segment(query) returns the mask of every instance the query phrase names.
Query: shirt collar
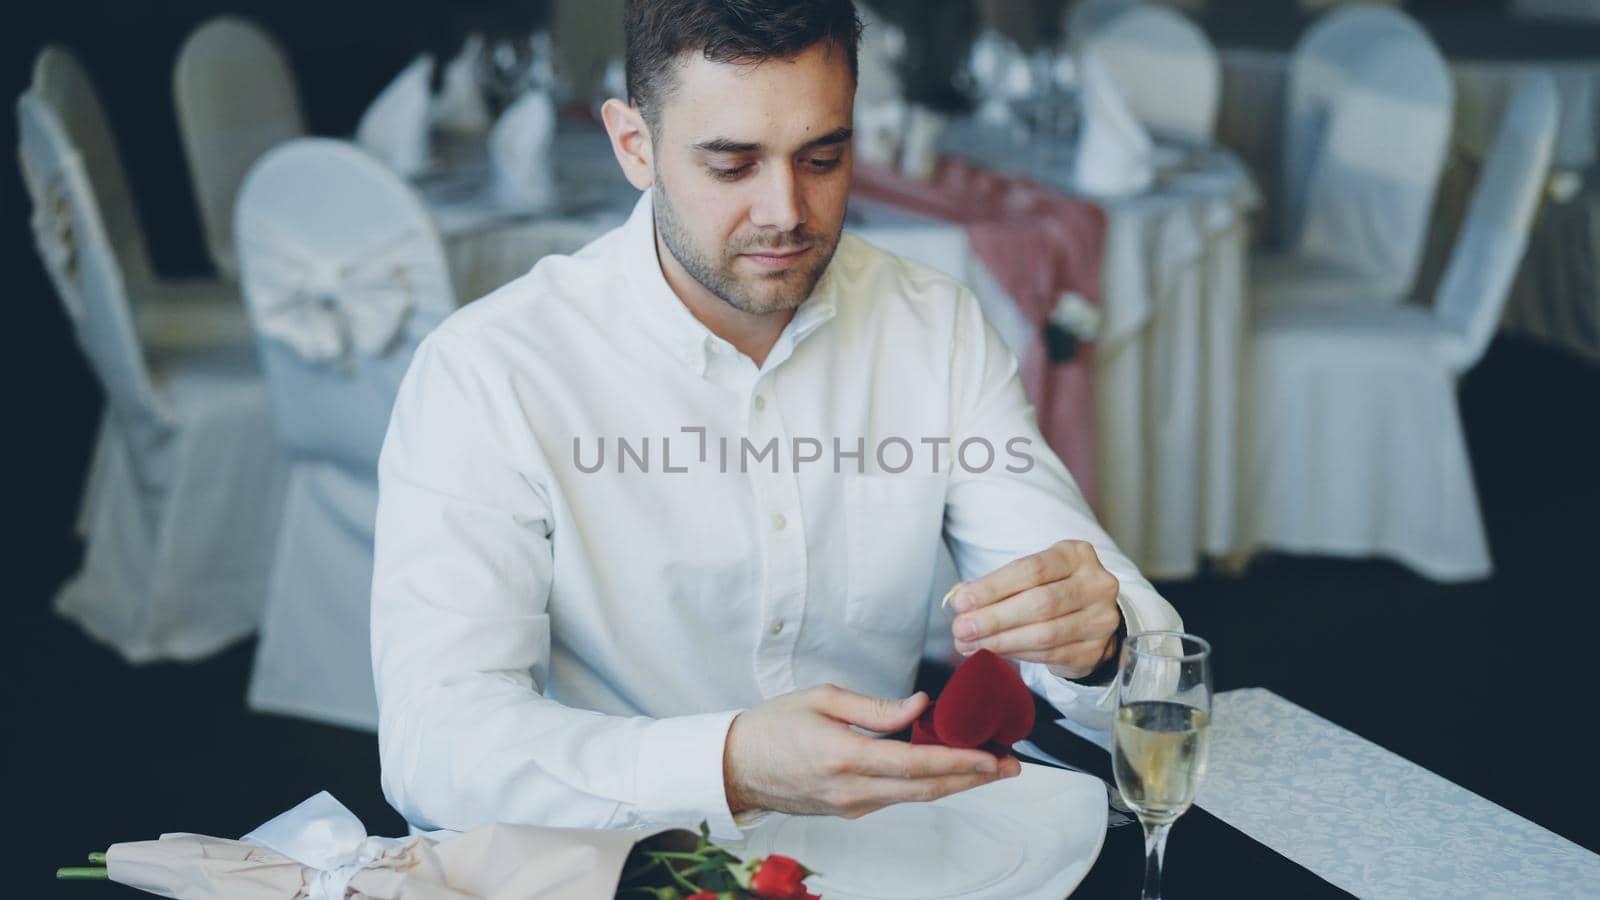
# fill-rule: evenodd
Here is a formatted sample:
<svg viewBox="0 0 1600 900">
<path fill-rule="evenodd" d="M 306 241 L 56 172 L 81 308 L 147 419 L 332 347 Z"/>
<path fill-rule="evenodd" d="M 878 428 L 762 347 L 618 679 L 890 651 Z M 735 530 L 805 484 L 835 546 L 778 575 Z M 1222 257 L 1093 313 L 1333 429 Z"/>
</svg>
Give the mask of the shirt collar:
<svg viewBox="0 0 1600 900">
<path fill-rule="evenodd" d="M 714 334 L 692 314 L 666 281 L 658 258 L 653 209 L 653 189 L 647 189 L 641 195 L 623 228 L 621 267 L 647 318 L 647 327 L 675 358 L 704 376 L 713 345 L 733 353 L 732 345 Z M 798 308 L 774 347 L 774 353 L 787 342 L 789 350 L 836 314 L 835 266 L 830 264 L 810 296 Z M 769 357 L 769 364 L 775 364 L 783 357 Z"/>
</svg>

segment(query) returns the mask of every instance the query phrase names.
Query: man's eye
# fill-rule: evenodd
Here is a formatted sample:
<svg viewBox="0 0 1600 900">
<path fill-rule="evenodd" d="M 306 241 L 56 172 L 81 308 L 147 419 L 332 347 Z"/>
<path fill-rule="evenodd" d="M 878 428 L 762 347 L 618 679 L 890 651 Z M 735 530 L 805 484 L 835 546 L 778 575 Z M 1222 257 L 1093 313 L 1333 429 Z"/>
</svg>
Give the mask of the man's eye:
<svg viewBox="0 0 1600 900">
<path fill-rule="evenodd" d="M 812 167 L 821 171 L 828 171 L 837 167 L 841 163 L 841 158 L 814 158 L 808 161 Z"/>
<path fill-rule="evenodd" d="M 708 167 L 708 171 L 716 178 L 722 180 L 729 181 L 736 180 L 751 168 L 747 165 L 730 168 L 725 168 L 713 166 Z"/>
</svg>

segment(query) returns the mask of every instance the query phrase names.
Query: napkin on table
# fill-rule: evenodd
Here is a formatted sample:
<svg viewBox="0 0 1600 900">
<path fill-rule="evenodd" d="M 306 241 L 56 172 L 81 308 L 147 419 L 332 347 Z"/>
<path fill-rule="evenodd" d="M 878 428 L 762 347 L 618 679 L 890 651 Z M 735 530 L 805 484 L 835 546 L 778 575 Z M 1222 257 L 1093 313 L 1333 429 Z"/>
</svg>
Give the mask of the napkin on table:
<svg viewBox="0 0 1600 900">
<path fill-rule="evenodd" d="M 482 134 L 488 130 L 491 119 L 477 76 L 477 65 L 483 51 L 484 39 L 481 34 L 473 33 L 468 37 L 455 57 L 445 65 L 441 90 L 432 102 L 431 117 L 434 125 L 443 130 L 463 134 Z"/>
<path fill-rule="evenodd" d="M 1001 757 L 1010 754 L 1012 744 L 1027 738 L 1033 727 L 1035 715 L 1033 696 L 1015 669 L 992 651 L 980 649 L 966 660 L 954 673 L 938 698 L 912 726 L 912 743 L 983 749 Z"/>
<path fill-rule="evenodd" d="M 1090 51 L 1080 64 L 1083 117 L 1074 165 L 1073 179 L 1077 188 L 1091 194 L 1111 196 L 1143 192 L 1154 180 L 1154 147 L 1148 132 L 1136 117 L 1123 96 L 1109 68 Z"/>
<path fill-rule="evenodd" d="M 544 91 L 528 91 L 504 112 L 491 130 L 488 143 L 496 198 L 508 205 L 527 208 L 544 208 L 554 205 L 556 197 L 552 150 L 556 125 L 556 109 L 551 97 Z"/>
<path fill-rule="evenodd" d="M 376 98 L 363 115 L 357 130 L 357 142 L 403 175 L 413 175 L 423 170 L 429 161 L 430 84 L 435 63 L 431 55 L 423 54 L 406 67 Z"/>
</svg>

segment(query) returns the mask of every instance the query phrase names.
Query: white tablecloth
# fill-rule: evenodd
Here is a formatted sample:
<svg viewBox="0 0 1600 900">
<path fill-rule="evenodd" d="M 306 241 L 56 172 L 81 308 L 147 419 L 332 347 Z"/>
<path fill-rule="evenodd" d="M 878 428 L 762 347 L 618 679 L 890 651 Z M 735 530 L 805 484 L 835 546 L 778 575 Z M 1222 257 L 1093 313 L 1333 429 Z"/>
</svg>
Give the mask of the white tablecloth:
<svg viewBox="0 0 1600 900">
<path fill-rule="evenodd" d="M 1226 554 L 1233 540 L 1241 347 L 1244 335 L 1246 212 L 1256 204 L 1256 191 L 1242 168 L 1227 152 L 1201 151 L 1143 196 L 1103 201 L 1109 220 L 1103 283 L 1105 329 L 1097 348 L 1100 518 L 1122 548 L 1153 578 L 1192 576 L 1203 556 Z M 636 195 L 622 178 L 602 134 L 589 129 L 563 131 L 555 146 L 560 183 L 571 190 L 560 211 L 531 214 L 502 208 L 467 175 L 422 182 L 423 196 L 438 212 L 460 294 L 465 302 L 525 272 L 543 252 L 586 231 L 596 235 L 621 222 Z M 880 210 L 851 226 L 902 254 L 925 261 L 946 260 L 939 268 L 973 285 L 998 331 L 1019 351 L 1030 335 L 1026 321 L 1004 306 L 1006 295 L 966 246 L 964 228 L 886 215 Z M 989 141 L 965 141 L 959 127 L 948 134 L 942 148 L 989 167 L 1061 186 L 1065 164 Z M 914 252 L 921 228 L 929 245 L 965 247 L 962 254 Z M 1050 170 L 1017 171 L 1046 163 Z"/>
</svg>

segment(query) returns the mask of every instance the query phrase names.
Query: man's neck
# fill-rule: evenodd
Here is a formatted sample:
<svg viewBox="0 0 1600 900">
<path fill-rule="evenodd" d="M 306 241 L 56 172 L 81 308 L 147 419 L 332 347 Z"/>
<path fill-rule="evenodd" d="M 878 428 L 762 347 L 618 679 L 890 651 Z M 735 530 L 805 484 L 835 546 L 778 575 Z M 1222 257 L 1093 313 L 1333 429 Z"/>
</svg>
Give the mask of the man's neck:
<svg viewBox="0 0 1600 900">
<path fill-rule="evenodd" d="M 657 233 L 656 248 L 660 269 L 670 288 L 695 318 L 714 334 L 727 341 L 754 362 L 757 367 L 761 366 L 782 332 L 794 315 L 795 309 L 786 309 L 767 314 L 748 313 L 735 307 L 709 291 L 676 261 Z"/>
</svg>

